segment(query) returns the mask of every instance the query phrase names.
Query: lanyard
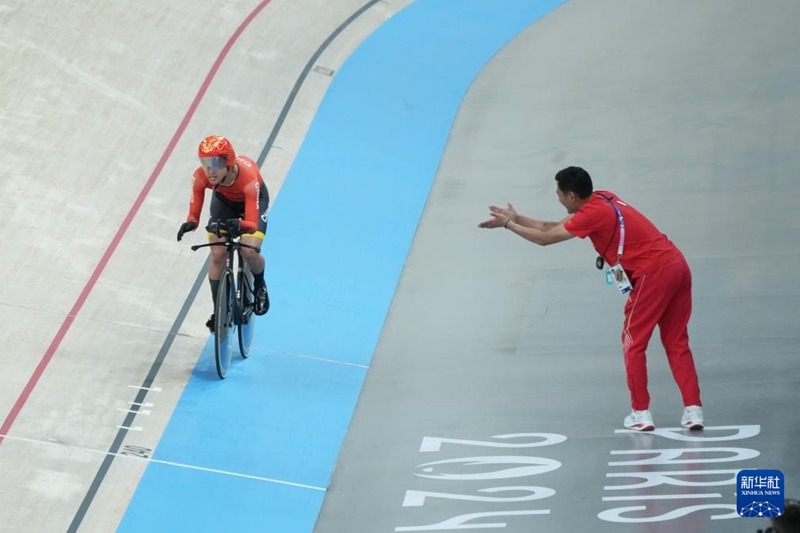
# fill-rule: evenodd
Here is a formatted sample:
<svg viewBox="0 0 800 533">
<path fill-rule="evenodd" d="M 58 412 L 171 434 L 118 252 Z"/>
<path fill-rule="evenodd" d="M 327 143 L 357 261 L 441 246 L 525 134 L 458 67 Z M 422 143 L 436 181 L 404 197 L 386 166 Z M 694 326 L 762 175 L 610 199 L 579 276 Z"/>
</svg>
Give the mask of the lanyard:
<svg viewBox="0 0 800 533">
<path fill-rule="evenodd" d="M 620 210 L 618 208 L 611 200 L 611 199 L 602 195 L 598 194 L 598 196 L 602 198 L 608 202 L 616 212 L 620 229 L 620 237 L 618 247 L 618 262 L 623 253 L 625 234 L 624 218 L 623 217 Z"/>
</svg>

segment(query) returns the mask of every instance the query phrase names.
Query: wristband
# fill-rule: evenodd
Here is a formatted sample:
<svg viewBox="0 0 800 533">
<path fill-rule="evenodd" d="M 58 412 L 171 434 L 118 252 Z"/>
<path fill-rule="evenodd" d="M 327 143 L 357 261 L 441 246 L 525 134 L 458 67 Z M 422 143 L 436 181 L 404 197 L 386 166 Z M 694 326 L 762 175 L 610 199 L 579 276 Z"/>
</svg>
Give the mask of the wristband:
<svg viewBox="0 0 800 533">
<path fill-rule="evenodd" d="M 504 228 L 507 229 L 508 229 L 508 224 L 513 221 L 511 220 L 513 219 L 509 218 L 504 225 Z"/>
</svg>

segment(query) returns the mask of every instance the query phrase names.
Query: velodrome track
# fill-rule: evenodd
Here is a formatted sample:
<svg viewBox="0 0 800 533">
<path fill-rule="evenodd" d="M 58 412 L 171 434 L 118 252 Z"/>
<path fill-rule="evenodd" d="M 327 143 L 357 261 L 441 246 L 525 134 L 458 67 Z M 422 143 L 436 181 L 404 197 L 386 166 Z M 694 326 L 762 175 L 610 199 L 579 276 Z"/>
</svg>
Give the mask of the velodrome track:
<svg viewBox="0 0 800 533">
<path fill-rule="evenodd" d="M 734 474 L 741 468 L 781 468 L 788 494 L 800 494 L 798 470 L 798 228 L 789 214 L 798 200 L 798 38 L 792 27 L 800 7 L 788 1 L 612 2 L 517 0 L 491 3 L 463 0 L 292 2 L 274 0 L 199 7 L 189 2 L 91 6 L 17 2 L 2 6 L 1 60 L 7 76 L 2 93 L 4 175 L 0 179 L 0 216 L 8 236 L 0 298 L 3 380 L 0 389 L 0 531 L 194 531 L 347 532 L 452 530 L 559 531 L 755 531 L 768 521 L 734 517 Z M 622 303 L 593 269 L 593 250 L 583 241 L 541 250 L 501 231 L 477 230 L 489 204 L 509 201 L 539 218 L 561 219 L 551 176 L 568 163 L 584 165 L 602 188 L 614 190 L 649 215 L 684 251 L 694 271 L 695 310 L 690 328 L 710 428 L 692 441 L 676 429 L 680 401 L 655 337 L 649 356 L 654 415 L 661 431 L 646 436 L 618 431 L 628 403 L 618 343 Z M 259 323 L 257 351 L 219 382 L 203 322 L 211 309 L 202 256 L 173 238 L 185 213 L 197 141 L 209 133 L 228 134 L 239 152 L 258 158 L 274 201 L 265 248 L 273 308 Z M 683 470 L 679 484 L 636 487 L 643 474 Z M 491 473 L 502 467 L 557 465 L 515 478 Z M 648 465 L 655 451 L 666 448 L 687 461 Z M 515 448 L 496 436 L 514 434 Z"/>
</svg>

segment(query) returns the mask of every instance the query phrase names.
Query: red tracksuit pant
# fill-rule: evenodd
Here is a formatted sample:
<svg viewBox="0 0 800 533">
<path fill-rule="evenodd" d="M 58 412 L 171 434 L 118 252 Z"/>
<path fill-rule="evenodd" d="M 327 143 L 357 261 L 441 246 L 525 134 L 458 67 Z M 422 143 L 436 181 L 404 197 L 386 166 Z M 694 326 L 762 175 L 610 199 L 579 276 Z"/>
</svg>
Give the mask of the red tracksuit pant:
<svg viewBox="0 0 800 533">
<path fill-rule="evenodd" d="M 625 319 L 622 337 L 624 359 L 633 410 L 649 410 L 650 397 L 647 386 L 646 350 L 653 331 L 657 325 L 673 376 L 680 390 L 684 405 L 701 405 L 698 379 L 689 342 L 687 326 L 690 318 L 692 302 L 691 289 L 692 278 L 689 267 L 682 255 L 653 273 L 643 275 L 635 281 L 635 287 L 625 305 Z"/>
</svg>

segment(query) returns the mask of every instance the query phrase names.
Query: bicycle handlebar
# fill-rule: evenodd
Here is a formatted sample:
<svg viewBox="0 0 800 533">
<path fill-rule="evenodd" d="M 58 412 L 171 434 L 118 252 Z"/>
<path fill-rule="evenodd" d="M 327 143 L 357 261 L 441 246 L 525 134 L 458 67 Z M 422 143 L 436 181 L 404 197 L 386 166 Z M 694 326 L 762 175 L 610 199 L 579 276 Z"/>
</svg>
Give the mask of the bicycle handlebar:
<svg viewBox="0 0 800 533">
<path fill-rule="evenodd" d="M 192 245 L 191 248 L 192 251 L 196 251 L 201 248 L 205 247 L 216 246 L 231 246 L 235 248 L 248 248 L 253 250 L 260 254 L 262 248 L 238 242 L 235 242 L 231 239 L 226 239 L 226 241 L 221 242 L 207 243 L 199 245 Z"/>
<path fill-rule="evenodd" d="M 192 251 L 196 251 L 201 248 L 213 246 L 222 246 L 231 247 L 235 250 L 241 248 L 248 248 L 260 253 L 262 248 L 238 242 L 233 240 L 235 237 L 225 223 L 217 221 L 210 224 L 205 228 L 207 232 L 214 234 L 219 238 L 224 236 L 225 241 L 209 243 L 191 246 Z"/>
</svg>

